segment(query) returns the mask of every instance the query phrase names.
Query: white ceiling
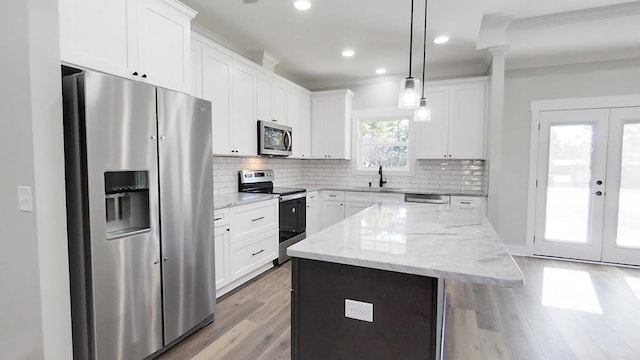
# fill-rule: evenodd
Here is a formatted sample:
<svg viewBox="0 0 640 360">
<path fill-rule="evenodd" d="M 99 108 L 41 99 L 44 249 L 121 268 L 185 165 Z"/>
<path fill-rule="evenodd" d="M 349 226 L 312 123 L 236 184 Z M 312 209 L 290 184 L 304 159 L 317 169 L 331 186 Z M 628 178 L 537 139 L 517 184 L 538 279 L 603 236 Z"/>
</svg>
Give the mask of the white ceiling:
<svg viewBox="0 0 640 360">
<path fill-rule="evenodd" d="M 194 22 L 194 28 L 211 36 L 239 53 L 248 56 L 255 52 L 264 51 L 281 60 L 275 71 L 310 90 L 355 84 L 375 77 L 375 68 L 384 67 L 388 70 L 387 76 L 406 77 L 408 69 L 410 0 L 312 0 L 312 9 L 302 13 L 292 6 L 293 0 L 259 0 L 255 3 L 245 4 L 243 0 L 181 0 L 199 12 Z M 506 31 L 505 38 L 510 47 L 507 53 L 507 68 L 520 68 L 580 62 L 640 57 L 640 1 L 616 0 L 431 0 L 428 5 L 427 56 L 427 78 L 441 78 L 480 75 L 486 73 L 490 58 L 487 49 L 476 49 L 484 17 L 500 15 L 505 19 Z M 415 0 L 413 76 L 421 77 L 424 16 L 424 1 Z M 452 38 L 446 45 L 435 45 L 432 41 L 434 37 L 446 33 Z M 354 49 L 357 55 L 348 59 L 341 56 L 342 50 L 348 47 Z"/>
</svg>

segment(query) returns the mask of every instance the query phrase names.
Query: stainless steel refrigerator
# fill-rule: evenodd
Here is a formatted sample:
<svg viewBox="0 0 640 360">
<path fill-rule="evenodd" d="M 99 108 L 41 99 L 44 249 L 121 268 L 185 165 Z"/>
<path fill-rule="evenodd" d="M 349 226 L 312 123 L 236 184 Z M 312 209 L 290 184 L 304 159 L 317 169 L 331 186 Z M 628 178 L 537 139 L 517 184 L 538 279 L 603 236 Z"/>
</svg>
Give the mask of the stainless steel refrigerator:
<svg viewBox="0 0 640 360">
<path fill-rule="evenodd" d="M 215 293 L 213 215 L 213 183 L 210 102 L 168 90 L 95 72 L 83 71 L 63 77 L 63 91 L 67 196 L 74 359 L 136 360 L 148 357 L 178 340 L 186 334 L 212 321 L 216 300 Z"/>
</svg>

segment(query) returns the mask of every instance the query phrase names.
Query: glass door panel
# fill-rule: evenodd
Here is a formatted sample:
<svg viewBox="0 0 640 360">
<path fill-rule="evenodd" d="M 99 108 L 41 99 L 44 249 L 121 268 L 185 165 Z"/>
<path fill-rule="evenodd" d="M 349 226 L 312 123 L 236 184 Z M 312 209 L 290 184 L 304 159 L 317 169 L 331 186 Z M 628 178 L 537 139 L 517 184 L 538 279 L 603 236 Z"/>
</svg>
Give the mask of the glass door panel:
<svg viewBox="0 0 640 360">
<path fill-rule="evenodd" d="M 608 110 L 571 110 L 542 112 L 539 138 L 538 185 L 536 201 L 536 216 L 534 254 L 594 260 L 599 260 L 601 251 L 603 204 L 603 192 L 602 179 L 605 171 Z"/>
<path fill-rule="evenodd" d="M 609 134 L 607 168 L 607 185 L 604 224 L 604 239 L 602 253 L 602 260 L 607 262 L 640 265 L 640 108 L 621 108 L 612 110 L 609 125 Z"/>
<path fill-rule="evenodd" d="M 621 158 L 621 179 L 618 212 L 618 228 L 616 242 L 619 247 L 624 247 L 640 249 L 640 139 L 640 124 L 625 124 L 623 128 L 623 142 Z"/>
<path fill-rule="evenodd" d="M 591 160 L 591 149 L 593 145 L 593 125 L 550 125 L 549 130 L 548 183 L 547 190 L 545 240 L 575 243 L 588 243 L 589 223 L 590 194 Z"/>
</svg>

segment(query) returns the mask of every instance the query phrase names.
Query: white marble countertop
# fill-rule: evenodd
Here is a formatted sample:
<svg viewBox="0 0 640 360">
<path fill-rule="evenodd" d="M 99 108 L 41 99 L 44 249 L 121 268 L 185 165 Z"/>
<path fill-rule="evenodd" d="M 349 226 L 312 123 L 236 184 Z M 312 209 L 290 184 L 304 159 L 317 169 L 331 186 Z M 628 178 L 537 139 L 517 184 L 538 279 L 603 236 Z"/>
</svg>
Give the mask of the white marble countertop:
<svg viewBox="0 0 640 360">
<path fill-rule="evenodd" d="M 463 193 L 448 191 L 421 191 L 416 189 L 404 188 L 383 188 L 383 190 L 377 187 L 347 187 L 331 185 L 298 184 L 299 185 L 289 186 L 286 187 L 305 188 L 309 192 L 314 191 L 329 190 L 338 191 L 361 192 L 386 193 L 390 193 L 403 194 L 407 193 L 430 194 L 442 195 L 461 196 L 476 196 L 481 197 L 487 195 L 480 191 L 468 191 Z"/>
<path fill-rule="evenodd" d="M 384 202 L 372 206 L 322 231 L 311 235 L 306 239 L 289 247 L 287 251 L 288 255 L 295 257 L 384 270 L 484 284 L 508 287 L 520 287 L 525 283 L 522 273 L 488 220 L 477 210 L 465 209 L 450 205 L 430 205 L 415 203 Z"/>
<path fill-rule="evenodd" d="M 214 196 L 214 210 L 222 209 L 223 208 L 241 205 L 278 198 L 277 194 L 248 193 L 247 193 L 239 192 L 238 193 L 224 194 Z"/>
</svg>

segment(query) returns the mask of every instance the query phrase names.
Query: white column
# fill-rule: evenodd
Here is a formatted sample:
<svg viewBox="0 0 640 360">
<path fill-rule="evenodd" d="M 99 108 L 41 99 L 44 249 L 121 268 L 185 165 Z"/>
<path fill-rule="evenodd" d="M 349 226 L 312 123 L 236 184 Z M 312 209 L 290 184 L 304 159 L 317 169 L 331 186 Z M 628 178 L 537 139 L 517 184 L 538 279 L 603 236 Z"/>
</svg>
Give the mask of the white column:
<svg viewBox="0 0 640 360">
<path fill-rule="evenodd" d="M 502 148 L 504 101 L 505 61 L 505 54 L 509 47 L 508 45 L 490 47 L 489 50 L 492 55 L 490 83 L 490 96 L 489 111 L 488 134 L 488 165 L 489 173 L 487 214 L 490 221 L 499 234 L 499 206 L 502 154 Z"/>
</svg>

